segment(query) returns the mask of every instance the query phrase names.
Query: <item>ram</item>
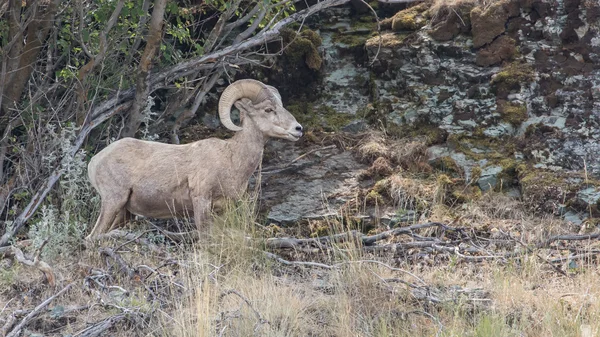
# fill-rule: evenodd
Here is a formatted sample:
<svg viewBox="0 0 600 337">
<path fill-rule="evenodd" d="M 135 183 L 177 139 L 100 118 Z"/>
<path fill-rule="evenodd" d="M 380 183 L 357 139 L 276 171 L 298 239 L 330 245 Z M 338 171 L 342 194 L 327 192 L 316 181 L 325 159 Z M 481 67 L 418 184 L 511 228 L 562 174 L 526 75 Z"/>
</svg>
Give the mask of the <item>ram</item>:
<svg viewBox="0 0 600 337">
<path fill-rule="evenodd" d="M 152 218 L 171 218 L 175 216 L 193 216 L 198 230 L 207 222 L 213 204 L 219 200 L 239 198 L 246 190 L 250 176 L 254 173 L 261 161 L 265 143 L 269 137 L 296 141 L 302 136 L 303 130 L 292 114 L 283 107 L 281 97 L 275 88 L 251 79 L 235 81 L 222 92 L 218 107 L 219 117 L 224 126 L 237 134 L 227 140 L 210 138 L 183 145 L 177 145 L 126 138 L 113 142 L 93 157 L 88 166 L 88 175 L 92 185 L 101 196 L 101 209 L 95 225 L 87 239 L 117 228 L 134 214 Z M 234 124 L 229 116 L 234 103 L 240 112 L 241 127 Z"/>
</svg>

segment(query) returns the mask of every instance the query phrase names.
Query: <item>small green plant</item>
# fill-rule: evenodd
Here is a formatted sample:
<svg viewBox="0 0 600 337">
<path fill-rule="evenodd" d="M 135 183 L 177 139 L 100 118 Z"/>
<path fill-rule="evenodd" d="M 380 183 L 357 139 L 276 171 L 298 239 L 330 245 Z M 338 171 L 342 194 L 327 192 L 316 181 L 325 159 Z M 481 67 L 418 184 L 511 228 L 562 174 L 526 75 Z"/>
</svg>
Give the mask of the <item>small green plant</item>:
<svg viewBox="0 0 600 337">
<path fill-rule="evenodd" d="M 30 228 L 29 237 L 33 240 L 33 249 L 39 249 L 45 244 L 42 253 L 43 257 L 51 260 L 72 251 L 81 241 L 86 231 L 88 223 L 93 217 L 95 207 L 98 203 L 98 199 L 87 179 L 87 167 L 86 154 L 84 150 L 77 151 L 74 155 L 70 155 L 78 128 L 71 123 L 61 128 L 60 133 L 56 133 L 56 125 L 47 125 L 47 139 L 50 145 L 49 150 L 42 160 L 47 169 L 51 169 L 60 158 L 60 169 L 63 173 L 60 181 L 57 196 L 59 203 L 50 196 L 47 205 L 42 206 L 41 213 L 36 221 Z"/>
</svg>

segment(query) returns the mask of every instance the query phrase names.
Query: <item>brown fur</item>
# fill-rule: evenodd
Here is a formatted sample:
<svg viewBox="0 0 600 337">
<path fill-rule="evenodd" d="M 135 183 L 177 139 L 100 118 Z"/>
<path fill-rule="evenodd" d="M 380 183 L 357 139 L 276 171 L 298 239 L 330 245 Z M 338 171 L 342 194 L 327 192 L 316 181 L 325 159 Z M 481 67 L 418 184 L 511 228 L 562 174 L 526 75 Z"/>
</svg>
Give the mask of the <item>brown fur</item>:
<svg viewBox="0 0 600 337">
<path fill-rule="evenodd" d="M 265 143 L 269 137 L 282 138 L 295 141 L 302 135 L 301 127 L 294 118 L 281 104 L 280 98 L 276 92 L 265 100 L 255 103 L 247 98 L 240 99 L 235 104 L 243 116 L 242 129 L 229 140 L 211 138 L 184 145 L 174 145 L 128 138 L 121 139 L 111 144 L 94 156 L 88 166 L 88 175 L 91 182 L 102 198 L 100 215 L 88 239 L 120 226 L 132 214 L 155 218 L 169 218 L 177 216 L 193 216 L 199 230 L 205 221 L 213 203 L 225 198 L 237 198 L 246 190 L 248 181 L 260 163 Z"/>
</svg>

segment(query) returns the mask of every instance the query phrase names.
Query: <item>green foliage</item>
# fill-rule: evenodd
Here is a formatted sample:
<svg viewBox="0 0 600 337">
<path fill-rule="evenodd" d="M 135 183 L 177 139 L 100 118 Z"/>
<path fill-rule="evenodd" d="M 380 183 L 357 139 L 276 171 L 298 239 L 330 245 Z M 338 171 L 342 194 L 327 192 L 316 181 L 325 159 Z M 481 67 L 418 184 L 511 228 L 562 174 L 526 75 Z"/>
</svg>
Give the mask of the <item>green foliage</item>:
<svg viewBox="0 0 600 337">
<path fill-rule="evenodd" d="M 56 133 L 54 126 L 48 125 L 46 132 L 48 137 L 45 141 L 53 146 L 54 150 L 50 152 L 42 158 L 42 164 L 49 168 L 53 167 L 56 161 L 60 159 L 60 168 L 63 172 L 58 188 L 59 202 L 50 198 L 46 200 L 47 204 L 43 206 L 38 217 L 30 228 L 29 236 L 33 241 L 33 247 L 40 248 L 45 241 L 46 243 L 41 255 L 51 260 L 70 252 L 78 246 L 86 231 L 87 225 L 93 216 L 95 206 L 98 202 L 98 198 L 92 190 L 87 178 L 87 164 L 85 151 L 80 150 L 73 156 L 66 155 L 71 151 L 77 130 L 73 125 L 66 125 L 61 129 L 60 134 Z"/>
</svg>

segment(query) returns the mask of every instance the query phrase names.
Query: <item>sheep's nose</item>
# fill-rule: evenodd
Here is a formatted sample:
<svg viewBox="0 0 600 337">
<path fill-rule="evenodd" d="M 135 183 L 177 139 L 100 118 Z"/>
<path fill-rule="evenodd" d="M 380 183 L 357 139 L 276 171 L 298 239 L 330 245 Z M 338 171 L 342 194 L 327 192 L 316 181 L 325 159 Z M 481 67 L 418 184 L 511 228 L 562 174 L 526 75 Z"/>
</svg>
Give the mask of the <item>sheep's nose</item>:
<svg viewBox="0 0 600 337">
<path fill-rule="evenodd" d="M 297 131 L 301 132 L 303 129 L 301 125 L 297 125 L 295 129 Z"/>
</svg>

